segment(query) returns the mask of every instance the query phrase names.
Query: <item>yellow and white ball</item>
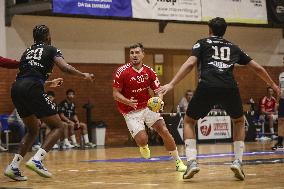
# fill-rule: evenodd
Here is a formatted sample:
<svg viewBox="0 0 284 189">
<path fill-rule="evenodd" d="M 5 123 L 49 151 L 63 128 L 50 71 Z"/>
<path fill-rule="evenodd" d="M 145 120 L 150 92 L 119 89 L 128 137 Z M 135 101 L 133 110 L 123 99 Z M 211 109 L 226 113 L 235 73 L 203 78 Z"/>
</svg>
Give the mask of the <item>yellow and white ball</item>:
<svg viewBox="0 0 284 189">
<path fill-rule="evenodd" d="M 147 105 L 150 110 L 154 112 L 160 112 L 158 111 L 162 110 L 164 103 L 159 97 L 153 97 L 149 99 Z"/>
</svg>

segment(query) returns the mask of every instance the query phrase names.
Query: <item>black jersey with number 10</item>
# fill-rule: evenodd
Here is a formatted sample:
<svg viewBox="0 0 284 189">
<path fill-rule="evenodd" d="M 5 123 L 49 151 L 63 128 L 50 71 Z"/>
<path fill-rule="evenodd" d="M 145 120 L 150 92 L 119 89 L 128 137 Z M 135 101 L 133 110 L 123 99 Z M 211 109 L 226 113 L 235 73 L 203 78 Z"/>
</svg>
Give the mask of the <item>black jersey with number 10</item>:
<svg viewBox="0 0 284 189">
<path fill-rule="evenodd" d="M 196 56 L 198 59 L 198 63 L 199 85 L 202 87 L 230 88 L 236 88 L 237 84 L 234 78 L 233 73 L 233 69 L 235 64 L 245 65 L 249 63 L 252 59 L 237 46 L 226 40 L 220 37 L 211 37 L 199 40 L 196 42 L 192 49 L 192 56 Z"/>
<path fill-rule="evenodd" d="M 20 72 L 18 73 L 17 78 L 32 77 L 36 78 L 43 81 L 43 82 L 47 80 L 49 76 L 52 72 L 54 64 L 54 58 L 58 56 L 58 57 L 62 57 L 60 50 L 50 45 L 44 44 L 45 43 L 41 43 L 39 44 L 35 44 L 28 48 L 26 50 L 23 54 L 21 58 L 19 68 Z"/>
</svg>

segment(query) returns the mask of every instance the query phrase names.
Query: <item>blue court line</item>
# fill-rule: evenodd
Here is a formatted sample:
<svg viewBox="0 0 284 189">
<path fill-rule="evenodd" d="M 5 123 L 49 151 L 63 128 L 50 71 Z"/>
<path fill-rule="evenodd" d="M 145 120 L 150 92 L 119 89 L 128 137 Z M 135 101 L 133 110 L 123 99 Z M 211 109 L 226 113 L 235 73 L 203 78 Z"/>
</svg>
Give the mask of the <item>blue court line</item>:
<svg viewBox="0 0 284 189">
<path fill-rule="evenodd" d="M 152 162 L 168 161 L 172 160 L 172 157 L 170 156 L 159 156 L 157 157 L 153 157 L 149 159 L 139 158 L 128 158 L 114 159 L 96 160 L 89 160 L 79 161 L 82 162 L 122 162 L 126 162 L 131 163 L 131 162 L 135 163 Z M 256 151 L 254 152 L 246 152 L 245 151 L 244 156 L 253 156 L 270 155 L 283 154 L 284 156 L 284 151 Z M 201 154 L 197 156 L 198 159 L 213 158 L 219 158 L 232 157 L 235 155 L 232 153 L 217 153 L 215 154 Z M 183 156 L 181 159 L 185 159 L 187 158 Z"/>
</svg>

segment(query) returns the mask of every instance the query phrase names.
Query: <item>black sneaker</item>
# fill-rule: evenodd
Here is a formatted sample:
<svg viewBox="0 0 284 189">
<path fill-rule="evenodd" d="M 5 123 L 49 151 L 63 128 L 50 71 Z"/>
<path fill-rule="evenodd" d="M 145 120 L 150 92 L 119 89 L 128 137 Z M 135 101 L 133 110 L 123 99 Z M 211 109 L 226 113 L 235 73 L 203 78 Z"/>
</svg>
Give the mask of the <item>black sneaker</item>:
<svg viewBox="0 0 284 189">
<path fill-rule="evenodd" d="M 278 143 L 276 143 L 272 148 L 272 150 L 279 151 L 284 151 L 283 145 Z"/>
<path fill-rule="evenodd" d="M 183 179 L 189 179 L 194 178 L 192 177 L 200 171 L 200 168 L 199 168 L 197 163 L 196 160 L 192 160 L 188 162 L 186 171 L 185 172 L 183 176 Z"/>
</svg>

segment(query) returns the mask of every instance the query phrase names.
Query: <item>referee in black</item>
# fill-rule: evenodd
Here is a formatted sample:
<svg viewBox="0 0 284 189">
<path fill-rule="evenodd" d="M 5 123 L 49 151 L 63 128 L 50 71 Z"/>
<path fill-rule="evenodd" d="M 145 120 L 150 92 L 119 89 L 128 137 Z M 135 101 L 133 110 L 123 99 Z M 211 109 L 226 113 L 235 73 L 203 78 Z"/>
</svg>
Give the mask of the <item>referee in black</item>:
<svg viewBox="0 0 284 189">
<path fill-rule="evenodd" d="M 61 71 L 84 79 L 92 81 L 94 79 L 94 75 L 89 73 L 83 73 L 66 63 L 59 49 L 51 46 L 51 38 L 49 28 L 44 25 L 38 25 L 34 27 L 33 32 L 34 44 L 30 47 L 26 49 L 21 58 L 19 68 L 19 72 L 17 75 L 16 80 L 13 84 L 11 90 L 11 95 L 13 103 L 24 122 L 27 127 L 27 132 L 21 141 L 18 153 L 16 153 L 13 160 L 7 167 L 4 174 L 10 178 L 19 181 L 24 181 L 28 179 L 20 173 L 19 167 L 20 163 L 27 152 L 31 147 L 35 139 L 38 135 L 40 127 L 40 120 L 49 126 L 51 130 L 42 146 L 30 160 L 25 164 L 28 168 L 34 171 L 43 177 L 51 177 L 52 175 L 43 165 L 42 161 L 46 155 L 58 140 L 62 134 L 64 125 L 52 103 L 44 92 L 44 86 L 53 69 L 54 63 L 59 67 Z M 59 81 L 51 82 L 51 85 L 57 85 Z"/>
<path fill-rule="evenodd" d="M 187 75 L 193 68 L 196 64 L 198 67 L 199 82 L 195 93 L 188 106 L 184 121 L 184 134 L 187 160 L 188 162 L 186 171 L 183 176 L 183 179 L 190 179 L 200 170 L 196 161 L 197 152 L 196 147 L 196 143 L 195 126 L 198 119 L 205 117 L 215 104 L 221 104 L 233 121 L 233 134 L 235 159 L 230 168 L 235 173 L 235 177 L 240 180 L 244 180 L 245 176 L 242 169 L 242 159 L 244 148 L 244 140 L 245 136 L 243 110 L 242 104 L 238 87 L 233 75 L 233 69 L 235 64 L 245 65 L 270 86 L 271 86 L 278 95 L 280 94 L 280 89 L 269 76 L 265 69 L 253 60 L 237 46 L 223 38 L 226 31 L 227 25 L 226 21 L 223 18 L 217 17 L 209 21 L 209 37 L 197 41 L 192 48 L 192 54 L 181 67 L 170 83 L 167 84 L 156 90 L 156 92 L 164 94 L 173 89 L 175 85 Z"/>
</svg>

